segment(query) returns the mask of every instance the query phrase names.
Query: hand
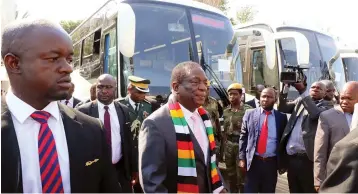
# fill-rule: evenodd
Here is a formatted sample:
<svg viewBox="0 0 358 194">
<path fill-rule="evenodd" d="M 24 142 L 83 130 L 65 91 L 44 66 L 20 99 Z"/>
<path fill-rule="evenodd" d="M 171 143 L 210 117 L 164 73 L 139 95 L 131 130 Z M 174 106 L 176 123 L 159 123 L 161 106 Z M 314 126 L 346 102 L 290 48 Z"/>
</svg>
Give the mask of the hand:
<svg viewBox="0 0 358 194">
<path fill-rule="evenodd" d="M 139 175 L 138 172 L 134 172 L 136 173 L 132 173 L 132 178 L 131 182 L 132 186 L 133 186 L 138 183 L 139 179 Z"/>
<path fill-rule="evenodd" d="M 239 166 L 240 168 L 244 168 L 245 170 L 246 167 L 245 160 L 239 160 Z"/>
<path fill-rule="evenodd" d="M 227 189 L 224 188 L 220 193 L 228 193 Z"/>
<path fill-rule="evenodd" d="M 317 192 L 319 192 L 320 186 L 315 186 L 316 193 Z"/>
</svg>

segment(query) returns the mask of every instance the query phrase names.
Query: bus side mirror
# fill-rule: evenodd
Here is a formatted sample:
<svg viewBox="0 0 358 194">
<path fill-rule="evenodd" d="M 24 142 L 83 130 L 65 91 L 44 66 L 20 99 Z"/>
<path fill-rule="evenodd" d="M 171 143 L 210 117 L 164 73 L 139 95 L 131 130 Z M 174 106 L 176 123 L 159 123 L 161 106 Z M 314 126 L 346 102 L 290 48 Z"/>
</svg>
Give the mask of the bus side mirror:
<svg viewBox="0 0 358 194">
<path fill-rule="evenodd" d="M 126 57 L 131 57 L 134 55 L 135 43 L 135 33 L 136 21 L 134 12 L 132 8 L 129 4 L 124 3 L 120 3 L 119 6 L 117 24 L 118 33 L 117 31 L 118 41 L 118 50 Z"/>
<path fill-rule="evenodd" d="M 298 67 L 302 69 L 307 69 L 310 67 L 309 60 L 309 56 L 310 52 L 309 47 L 309 43 L 306 37 L 302 34 L 298 32 L 279 32 L 275 33 L 275 40 L 290 38 L 294 39 L 296 46 L 296 51 L 297 57 Z"/>
</svg>

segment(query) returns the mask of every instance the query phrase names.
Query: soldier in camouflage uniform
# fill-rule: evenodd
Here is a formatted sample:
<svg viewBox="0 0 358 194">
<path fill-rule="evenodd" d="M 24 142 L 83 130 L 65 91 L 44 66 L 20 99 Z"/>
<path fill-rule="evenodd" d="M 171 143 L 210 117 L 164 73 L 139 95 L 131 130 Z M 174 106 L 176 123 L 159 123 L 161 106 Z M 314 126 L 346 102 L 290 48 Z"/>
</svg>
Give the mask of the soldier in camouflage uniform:
<svg viewBox="0 0 358 194">
<path fill-rule="evenodd" d="M 133 141 L 134 149 L 138 152 L 138 137 L 140 128 L 142 123 L 145 118 L 149 116 L 152 112 L 152 106 L 149 101 L 144 98 L 149 91 L 149 86 L 150 82 L 149 80 L 134 76 L 129 76 L 128 78 L 130 82 L 128 86 L 128 95 L 124 99 L 118 100 L 120 102 L 128 107 L 130 111 L 129 113 L 131 122 L 131 130 L 133 137 Z M 133 189 L 135 193 L 142 193 L 141 187 L 138 182 L 135 186 L 134 184 Z"/>
<path fill-rule="evenodd" d="M 243 192 L 244 174 L 241 170 L 236 163 L 239 149 L 239 140 L 241 129 L 242 120 L 246 110 L 251 109 L 252 107 L 241 102 L 242 90 L 242 84 L 234 83 L 229 86 L 227 90 L 229 94 L 229 99 L 231 104 L 225 109 L 223 114 L 224 120 L 224 136 L 226 140 L 225 149 L 225 154 L 224 154 L 227 173 L 228 173 L 228 182 L 230 186 L 230 192 L 234 193 Z"/>
<path fill-rule="evenodd" d="M 208 90 L 206 100 L 204 105 L 203 106 L 204 108 L 209 114 L 210 119 L 213 126 L 214 136 L 215 136 L 216 146 L 215 151 L 218 157 L 218 162 L 222 160 L 222 156 L 219 151 L 220 150 L 219 146 L 220 144 L 219 142 L 221 138 L 221 129 L 219 120 L 220 114 L 219 112 L 220 106 L 218 102 L 215 98 L 211 97 L 209 91 L 210 82 L 208 82 Z"/>
</svg>

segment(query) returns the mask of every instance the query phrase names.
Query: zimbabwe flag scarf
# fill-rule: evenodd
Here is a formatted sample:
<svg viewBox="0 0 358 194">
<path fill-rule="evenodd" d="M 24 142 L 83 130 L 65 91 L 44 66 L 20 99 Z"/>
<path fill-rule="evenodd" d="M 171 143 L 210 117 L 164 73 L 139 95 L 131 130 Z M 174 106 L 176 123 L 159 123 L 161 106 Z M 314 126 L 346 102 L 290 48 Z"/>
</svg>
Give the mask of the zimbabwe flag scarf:
<svg viewBox="0 0 358 194">
<path fill-rule="evenodd" d="M 170 114 L 176 131 L 176 136 L 178 156 L 178 166 L 177 189 L 177 193 L 199 193 L 199 188 L 197 184 L 197 177 L 196 164 L 194 150 L 192 142 L 188 125 L 185 119 L 179 103 L 175 102 L 176 103 L 169 103 Z M 211 184 L 213 193 L 218 193 L 222 190 L 223 186 L 217 171 L 216 156 L 214 152 L 215 144 L 212 124 L 209 118 L 205 109 L 201 107 L 197 109 L 204 123 L 208 137 L 210 150 L 211 162 L 210 160 L 211 178 Z"/>
</svg>

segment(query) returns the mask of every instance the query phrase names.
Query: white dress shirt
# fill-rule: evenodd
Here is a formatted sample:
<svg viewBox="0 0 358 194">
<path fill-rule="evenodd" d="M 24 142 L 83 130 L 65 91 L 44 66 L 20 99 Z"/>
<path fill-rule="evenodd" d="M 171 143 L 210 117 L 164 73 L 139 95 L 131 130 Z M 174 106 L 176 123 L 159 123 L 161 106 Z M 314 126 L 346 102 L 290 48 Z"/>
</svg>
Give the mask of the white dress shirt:
<svg viewBox="0 0 358 194">
<path fill-rule="evenodd" d="M 347 123 L 350 129 L 353 130 L 351 128 L 352 118 L 353 120 L 353 115 L 349 113 L 344 113 L 345 117 L 347 121 Z"/>
<path fill-rule="evenodd" d="M 112 160 L 112 164 L 116 164 L 120 160 L 122 156 L 121 143 L 120 126 L 117 113 L 113 102 L 107 106 L 109 107 L 108 109 L 110 116 L 111 134 Z M 104 117 L 105 111 L 104 107 L 105 105 L 98 101 L 98 106 L 99 118 L 104 124 Z"/>
<path fill-rule="evenodd" d="M 31 114 L 37 110 L 26 103 L 17 97 L 16 97 L 10 90 L 6 96 L 6 102 L 11 114 L 19 146 L 21 160 L 21 164 L 23 187 L 23 193 L 42 193 L 41 173 L 40 169 L 38 147 L 38 136 L 41 124 L 30 117 Z M 69 194 L 71 191 L 70 184 L 70 180 L 69 157 L 66 137 L 63 123 L 57 102 L 51 102 L 42 110 L 52 114 L 48 120 L 48 124 L 53 134 L 57 151 L 64 192 Z"/>
<path fill-rule="evenodd" d="M 67 106 L 73 108 L 75 107 L 73 107 L 74 103 L 74 99 L 72 96 L 68 101 Z M 61 100 L 60 102 L 65 105 L 66 105 L 66 98 L 65 100 Z"/>
<path fill-rule="evenodd" d="M 202 150 L 204 154 L 205 160 L 206 163 L 207 161 L 208 152 L 209 144 L 208 135 L 207 135 L 205 126 L 203 121 L 201 117 L 197 111 L 197 109 L 193 112 L 190 111 L 180 104 L 180 106 L 183 112 L 185 118 L 189 126 L 197 140 L 200 145 L 203 146 Z M 198 123 L 199 129 L 194 129 L 194 122 L 192 118 L 193 115 Z M 203 138 L 198 138 L 199 135 Z M 199 130 L 200 134 L 198 134 L 198 131 L 196 130 Z M 203 142 L 199 142 L 199 139 L 202 141 Z"/>
<path fill-rule="evenodd" d="M 129 98 L 129 102 L 133 109 L 136 110 L 136 102 L 133 101 L 129 95 L 128 100 Z"/>
</svg>

